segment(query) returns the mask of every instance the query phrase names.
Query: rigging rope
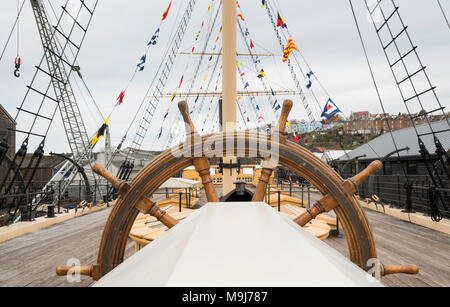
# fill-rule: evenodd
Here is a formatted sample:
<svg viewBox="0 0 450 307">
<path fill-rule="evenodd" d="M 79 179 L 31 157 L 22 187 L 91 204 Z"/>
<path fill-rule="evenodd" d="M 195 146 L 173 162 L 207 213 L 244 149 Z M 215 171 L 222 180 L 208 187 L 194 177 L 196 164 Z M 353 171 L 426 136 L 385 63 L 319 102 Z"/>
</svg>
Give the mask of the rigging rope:
<svg viewBox="0 0 450 307">
<path fill-rule="evenodd" d="M 440 0 L 437 0 L 437 2 L 439 6 L 445 20 L 448 28 L 450 29 L 450 24 L 445 12 L 442 5 L 441 4 Z"/>
<path fill-rule="evenodd" d="M 23 0 L 22 4 L 21 5 L 19 9 L 19 0 L 18 1 L 18 6 L 17 8 L 18 10 L 16 18 L 12 28 L 9 34 L 3 49 L 2 52 L 0 56 L 0 62 L 2 60 L 8 45 L 16 27 L 17 25 L 17 34 L 19 38 L 19 26 L 18 26 L 20 15 L 23 9 L 25 2 L 25 0 Z M 19 52 L 19 41 L 17 44 L 17 56 Z"/>
<path fill-rule="evenodd" d="M 357 19 L 352 0 L 349 0 L 349 2 L 352 13 L 354 19 L 358 34 L 368 67 L 370 72 L 371 78 L 377 94 L 378 99 L 382 109 L 389 131 L 392 140 L 399 160 L 401 159 L 398 146 L 395 140 L 391 126 L 388 119 L 389 119 L 385 108 L 375 76 L 370 62 L 365 44 L 362 35 L 358 20 Z M 402 171 L 406 180 L 409 184 L 409 181 L 405 167 L 401 162 Z"/>
</svg>

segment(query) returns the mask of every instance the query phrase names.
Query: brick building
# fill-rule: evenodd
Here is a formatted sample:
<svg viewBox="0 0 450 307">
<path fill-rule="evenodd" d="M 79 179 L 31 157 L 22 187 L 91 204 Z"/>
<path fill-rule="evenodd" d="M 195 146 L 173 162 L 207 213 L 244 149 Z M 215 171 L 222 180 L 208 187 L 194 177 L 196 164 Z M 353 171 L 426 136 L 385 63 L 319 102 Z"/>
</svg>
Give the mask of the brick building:
<svg viewBox="0 0 450 307">
<path fill-rule="evenodd" d="M 367 110 L 362 112 L 353 112 L 349 119 L 341 122 L 338 126 L 343 128 L 344 133 L 349 134 L 378 135 L 388 132 L 390 127 L 394 131 L 412 127 L 412 123 L 408 115 L 404 114 L 399 114 L 395 116 L 389 114 L 387 120 L 384 114 L 370 114 Z M 425 117 L 416 116 L 414 120 L 416 127 L 428 123 Z M 427 118 L 432 122 L 441 121 L 445 119 L 445 115 L 432 115 Z M 329 125 L 336 127 L 337 123 L 330 123 L 325 125 L 324 129 Z"/>
<path fill-rule="evenodd" d="M 0 104 L 0 141 L 3 140 L 5 136 L 8 136 L 8 144 L 9 148 L 8 151 L 8 155 L 9 157 L 13 157 L 15 153 L 15 148 L 16 142 L 15 133 L 14 131 L 17 125 L 13 117 L 8 113 L 4 107 Z M 11 129 L 13 130 L 8 130 Z"/>
<path fill-rule="evenodd" d="M 11 158 L 14 156 L 15 152 L 16 141 L 16 137 L 15 133 L 16 123 L 13 117 L 8 113 L 4 107 L 0 103 L 0 141 L 2 141 L 6 135 L 7 139 L 8 149 L 7 156 Z M 6 163 L 0 163 L 0 174 L 6 174 L 7 168 Z M 3 179 L 1 175 L 0 175 L 0 179 Z"/>
</svg>

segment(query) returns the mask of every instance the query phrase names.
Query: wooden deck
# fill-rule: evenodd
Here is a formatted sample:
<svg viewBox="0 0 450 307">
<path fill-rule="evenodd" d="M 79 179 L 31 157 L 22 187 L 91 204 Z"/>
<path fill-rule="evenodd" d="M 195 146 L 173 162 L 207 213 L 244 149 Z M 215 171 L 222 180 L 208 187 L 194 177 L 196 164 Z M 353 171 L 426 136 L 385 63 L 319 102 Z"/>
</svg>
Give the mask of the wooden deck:
<svg viewBox="0 0 450 307">
<path fill-rule="evenodd" d="M 397 287 L 424 287 L 429 286 L 438 287 L 446 287 L 450 286 L 450 236 L 430 229 L 407 222 L 399 220 L 393 217 L 374 211 L 366 210 L 367 215 L 374 235 L 379 258 L 382 263 L 394 265 L 411 264 L 415 264 L 419 266 L 420 271 L 418 275 L 393 275 L 384 277 L 382 281 L 386 286 Z M 328 238 L 325 242 L 348 257 L 348 253 L 347 244 L 344 237 L 339 238 Z"/>
<path fill-rule="evenodd" d="M 65 265 L 69 258 L 78 258 L 83 265 L 95 263 L 101 234 L 108 215 L 111 209 L 106 209 L 99 212 L 94 213 L 47 228 L 0 244 L 0 286 L 89 286 L 92 282 L 90 278 L 82 277 L 81 283 L 70 283 L 63 277 L 55 276 L 55 269 L 57 265 Z M 419 275 L 413 276 L 401 275 L 391 276 L 383 278 L 383 283 L 388 286 L 450 286 L 450 236 L 396 219 L 373 211 L 367 211 L 375 237 L 379 255 L 382 262 L 389 264 L 400 264 L 413 263 L 419 265 L 421 271 Z M 345 255 L 348 254 L 345 238 L 330 238 L 325 241 Z M 134 244 L 131 240 L 127 247 L 127 255 L 131 255 L 134 251 Z"/>
<path fill-rule="evenodd" d="M 66 265 L 69 258 L 78 258 L 82 265 L 92 264 L 96 262 L 98 249 L 103 229 L 111 208 L 103 210 L 55 225 L 0 244 L 0 286 L 57 286 L 78 287 L 87 286 L 92 283 L 92 279 L 87 277 L 81 277 L 81 283 L 70 283 L 63 277 L 57 277 L 55 271 L 57 265 Z M 127 248 L 127 252 L 134 253 L 134 244 L 131 240 Z"/>
</svg>

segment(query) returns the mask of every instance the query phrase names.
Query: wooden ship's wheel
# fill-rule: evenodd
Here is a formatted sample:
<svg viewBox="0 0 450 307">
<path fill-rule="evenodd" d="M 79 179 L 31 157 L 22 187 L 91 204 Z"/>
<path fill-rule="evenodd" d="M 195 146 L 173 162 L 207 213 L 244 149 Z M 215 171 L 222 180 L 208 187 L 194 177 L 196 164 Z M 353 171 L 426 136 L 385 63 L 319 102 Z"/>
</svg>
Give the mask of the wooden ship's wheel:
<svg viewBox="0 0 450 307">
<path fill-rule="evenodd" d="M 198 136 L 189 115 L 187 102 L 179 102 L 179 108 L 187 127 L 187 141 L 176 148 L 164 152 L 142 169 L 130 183 L 120 181 L 112 175 L 102 166 L 96 163 L 94 171 L 109 181 L 117 189 L 119 196 L 106 224 L 99 249 L 98 264 L 84 267 L 58 267 L 57 275 L 65 275 L 69 272 L 78 272 L 83 275 L 89 275 L 96 281 L 123 262 L 126 244 L 133 223 L 140 212 L 154 216 L 169 228 L 176 227 L 177 221 L 151 201 L 150 197 L 163 183 L 189 166 L 194 166 L 201 178 L 208 202 L 219 202 L 219 198 L 212 181 L 208 159 L 205 155 L 198 157 L 193 153 L 204 153 L 204 148 L 213 144 L 228 144 L 227 140 L 234 143 L 233 155 L 238 156 L 243 154 L 249 156 L 253 144 L 259 144 L 261 136 L 251 132 L 237 132 L 233 134 L 221 133 L 202 137 Z M 378 258 L 373 236 L 366 216 L 355 195 L 357 187 L 369 176 L 382 168 L 381 161 L 375 161 L 363 171 L 352 178 L 344 181 L 331 167 L 302 146 L 287 140 L 284 136 L 285 124 L 292 106 L 292 101 L 286 100 L 283 106 L 282 114 L 274 135 L 279 137 L 278 142 L 267 134 L 268 149 L 261 148 L 253 153 L 263 160 L 273 153 L 271 149 L 278 148 L 277 155 L 279 164 L 293 171 L 313 184 L 324 196 L 303 214 L 293 220 L 302 227 L 318 215 L 333 210 L 340 220 L 347 242 L 351 261 L 366 271 L 372 269 L 369 260 Z M 271 175 L 278 165 L 272 165 L 266 160 L 263 164 L 263 171 L 252 201 L 262 202 Z M 415 265 L 391 266 L 381 264 L 381 275 L 400 273 L 416 274 L 419 270 Z M 220 147 L 208 147 L 220 155 L 230 154 L 225 145 Z M 174 150 L 179 154 L 174 157 Z"/>
</svg>

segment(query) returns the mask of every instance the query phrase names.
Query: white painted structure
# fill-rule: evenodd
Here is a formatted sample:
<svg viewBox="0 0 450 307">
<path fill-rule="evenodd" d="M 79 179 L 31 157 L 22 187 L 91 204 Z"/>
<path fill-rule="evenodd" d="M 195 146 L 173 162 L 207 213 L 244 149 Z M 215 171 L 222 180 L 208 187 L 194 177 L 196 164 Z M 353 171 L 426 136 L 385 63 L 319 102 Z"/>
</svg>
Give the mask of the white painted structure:
<svg viewBox="0 0 450 307">
<path fill-rule="evenodd" d="M 95 284 L 100 287 L 119 286 L 171 286 L 194 287 L 201 286 L 218 287 L 223 286 L 227 287 L 308 286 L 381 286 L 381 283 L 323 242 L 319 240 L 266 204 L 262 203 L 209 203 L 120 265 Z"/>
</svg>

